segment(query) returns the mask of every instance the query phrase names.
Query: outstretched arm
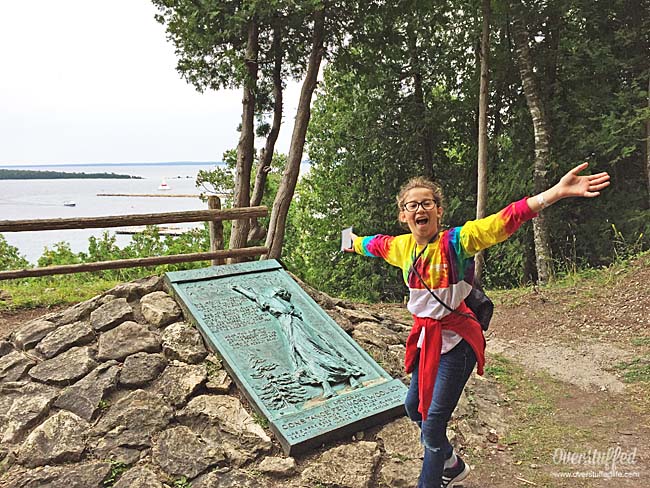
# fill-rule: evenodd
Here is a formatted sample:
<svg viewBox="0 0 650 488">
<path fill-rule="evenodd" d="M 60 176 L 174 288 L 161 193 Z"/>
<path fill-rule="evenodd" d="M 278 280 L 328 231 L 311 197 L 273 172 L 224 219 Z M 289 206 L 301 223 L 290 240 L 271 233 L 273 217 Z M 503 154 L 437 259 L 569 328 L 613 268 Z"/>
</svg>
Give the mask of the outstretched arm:
<svg viewBox="0 0 650 488">
<path fill-rule="evenodd" d="M 582 197 L 591 198 L 599 196 L 601 190 L 607 187 L 610 183 L 610 177 L 608 173 L 603 172 L 593 175 L 579 175 L 580 172 L 587 168 L 588 163 L 586 162 L 577 166 L 563 176 L 557 184 L 541 193 L 532 197 L 527 200 L 528 207 L 534 212 L 538 212 L 558 201 L 565 198 L 574 197 Z"/>
</svg>

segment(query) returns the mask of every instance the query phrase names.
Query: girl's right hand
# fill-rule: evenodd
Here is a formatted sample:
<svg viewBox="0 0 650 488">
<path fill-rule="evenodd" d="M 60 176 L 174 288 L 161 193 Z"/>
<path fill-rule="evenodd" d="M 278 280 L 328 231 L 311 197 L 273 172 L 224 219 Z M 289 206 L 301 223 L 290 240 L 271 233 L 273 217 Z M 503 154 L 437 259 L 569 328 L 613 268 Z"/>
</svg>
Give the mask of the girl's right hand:
<svg viewBox="0 0 650 488">
<path fill-rule="evenodd" d="M 352 247 L 343 249 L 344 252 L 355 253 L 354 246 L 353 244 Z M 355 234 L 351 232 L 350 235 L 353 243 L 358 236 Z"/>
</svg>

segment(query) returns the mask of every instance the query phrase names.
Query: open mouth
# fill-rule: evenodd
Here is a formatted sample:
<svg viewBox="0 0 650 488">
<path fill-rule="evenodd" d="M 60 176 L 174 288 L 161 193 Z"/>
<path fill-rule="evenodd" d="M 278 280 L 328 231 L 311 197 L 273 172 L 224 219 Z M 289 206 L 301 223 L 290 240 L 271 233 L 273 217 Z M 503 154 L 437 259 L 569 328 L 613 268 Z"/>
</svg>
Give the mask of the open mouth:
<svg viewBox="0 0 650 488">
<path fill-rule="evenodd" d="M 429 220 L 429 218 L 425 216 L 421 216 L 423 217 L 417 217 L 415 220 L 416 225 L 421 226 L 419 225 L 424 225 L 428 224 Z"/>
</svg>

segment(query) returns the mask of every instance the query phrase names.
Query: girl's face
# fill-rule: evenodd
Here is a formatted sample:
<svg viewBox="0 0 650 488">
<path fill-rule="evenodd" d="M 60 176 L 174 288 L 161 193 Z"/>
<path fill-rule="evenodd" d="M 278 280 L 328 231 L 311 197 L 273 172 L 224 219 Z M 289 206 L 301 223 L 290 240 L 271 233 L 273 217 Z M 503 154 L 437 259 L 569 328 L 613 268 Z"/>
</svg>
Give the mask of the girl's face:
<svg viewBox="0 0 650 488">
<path fill-rule="evenodd" d="M 427 188 L 412 188 L 406 192 L 403 201 L 403 205 L 399 215 L 399 221 L 407 224 L 418 245 L 424 245 L 428 243 L 438 231 L 439 227 L 439 223 L 444 210 L 435 203 L 433 191 Z M 412 206 L 418 206 L 416 210 L 410 211 L 406 208 L 409 204 Z M 425 210 L 425 206 L 431 207 Z"/>
</svg>

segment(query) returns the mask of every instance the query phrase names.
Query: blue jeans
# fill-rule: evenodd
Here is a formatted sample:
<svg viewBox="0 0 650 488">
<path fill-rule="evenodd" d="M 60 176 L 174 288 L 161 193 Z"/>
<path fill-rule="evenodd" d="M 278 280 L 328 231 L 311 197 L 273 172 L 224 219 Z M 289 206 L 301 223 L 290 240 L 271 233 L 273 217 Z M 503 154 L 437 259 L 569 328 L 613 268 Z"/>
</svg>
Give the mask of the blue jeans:
<svg viewBox="0 0 650 488">
<path fill-rule="evenodd" d="M 446 354 L 441 355 L 432 401 L 429 408 L 426 420 L 422 423 L 422 417 L 418 410 L 419 401 L 418 394 L 418 365 L 413 372 L 405 403 L 405 408 L 409 417 L 421 427 L 421 439 L 424 446 L 424 460 L 417 488 L 440 488 L 445 460 L 451 457 L 453 449 L 446 435 L 447 424 L 457 404 L 463 389 L 476 363 L 476 358 L 471 346 L 463 340 Z"/>
</svg>

